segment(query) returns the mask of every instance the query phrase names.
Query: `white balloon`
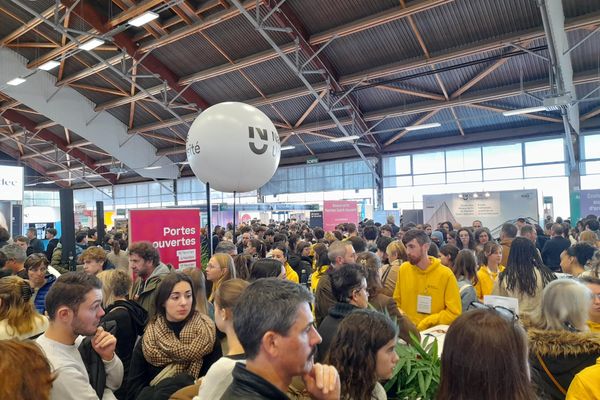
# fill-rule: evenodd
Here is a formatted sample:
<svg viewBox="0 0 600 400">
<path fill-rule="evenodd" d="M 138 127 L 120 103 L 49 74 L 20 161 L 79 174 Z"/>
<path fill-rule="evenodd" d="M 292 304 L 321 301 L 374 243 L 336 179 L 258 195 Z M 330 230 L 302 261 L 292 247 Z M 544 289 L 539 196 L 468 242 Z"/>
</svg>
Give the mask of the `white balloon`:
<svg viewBox="0 0 600 400">
<path fill-rule="evenodd" d="M 213 189 L 224 192 L 246 192 L 258 189 L 270 180 L 279 165 L 281 149 L 279 136 L 274 125 L 263 112 L 252 106 L 237 102 L 224 102 L 212 106 L 201 113 L 192 124 L 189 131 L 186 146 L 187 159 L 194 174 L 204 183 L 208 182 Z"/>
</svg>

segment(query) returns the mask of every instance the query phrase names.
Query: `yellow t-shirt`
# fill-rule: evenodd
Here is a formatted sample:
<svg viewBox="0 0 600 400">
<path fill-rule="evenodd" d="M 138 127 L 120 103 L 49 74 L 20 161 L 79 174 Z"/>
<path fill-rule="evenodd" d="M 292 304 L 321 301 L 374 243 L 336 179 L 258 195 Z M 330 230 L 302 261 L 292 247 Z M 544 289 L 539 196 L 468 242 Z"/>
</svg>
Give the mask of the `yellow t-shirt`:
<svg viewBox="0 0 600 400">
<path fill-rule="evenodd" d="M 595 365 L 586 368 L 577 374 L 571 383 L 568 389 L 566 400 L 585 400 L 600 399 L 600 358 L 598 358 Z"/>
<path fill-rule="evenodd" d="M 588 327 L 589 327 L 591 332 L 596 333 L 600 333 L 600 323 L 597 323 L 590 320 L 588 320 L 587 323 Z"/>
<path fill-rule="evenodd" d="M 450 325 L 462 312 L 461 298 L 456 277 L 450 269 L 442 265 L 439 259 L 429 256 L 430 265 L 424 271 L 409 262 L 404 262 L 399 268 L 394 295 L 398 307 L 403 310 L 412 322 L 416 325 L 420 331 L 436 325 L 443 324 Z M 418 296 L 423 296 L 421 300 L 430 301 L 430 313 L 418 312 Z"/>
<path fill-rule="evenodd" d="M 286 279 L 293 282 L 298 283 L 299 283 L 299 277 L 298 275 L 289 264 L 289 263 L 286 262 L 285 267 Z"/>
<path fill-rule="evenodd" d="M 504 271 L 505 267 L 501 264 L 498 268 L 498 272 L 491 272 L 487 266 L 481 266 L 477 273 L 478 282 L 475 286 L 475 288 L 478 299 L 483 300 L 484 295 L 491 295 L 494 284 L 497 280 L 500 272 Z"/>
</svg>

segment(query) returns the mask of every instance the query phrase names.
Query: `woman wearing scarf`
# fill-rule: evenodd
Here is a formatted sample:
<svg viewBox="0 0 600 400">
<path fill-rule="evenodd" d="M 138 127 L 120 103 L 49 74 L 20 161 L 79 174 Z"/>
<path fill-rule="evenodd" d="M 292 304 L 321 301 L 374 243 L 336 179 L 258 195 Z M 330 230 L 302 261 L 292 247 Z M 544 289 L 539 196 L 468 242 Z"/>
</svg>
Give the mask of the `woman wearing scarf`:
<svg viewBox="0 0 600 400">
<path fill-rule="evenodd" d="M 153 393 L 159 390 L 164 394 L 165 386 L 169 386 L 170 394 L 181 388 L 190 384 L 205 372 L 208 366 L 203 366 L 203 358 L 212 351 L 215 344 L 216 330 L 211 318 L 198 312 L 195 306 L 196 300 L 190 276 L 175 272 L 167 275 L 159 286 L 155 304 L 157 313 L 148 325 L 142 338 L 135 347 L 132 357 L 127 385 L 127 399 L 135 399 L 143 393 L 145 398 L 153 398 Z"/>
</svg>

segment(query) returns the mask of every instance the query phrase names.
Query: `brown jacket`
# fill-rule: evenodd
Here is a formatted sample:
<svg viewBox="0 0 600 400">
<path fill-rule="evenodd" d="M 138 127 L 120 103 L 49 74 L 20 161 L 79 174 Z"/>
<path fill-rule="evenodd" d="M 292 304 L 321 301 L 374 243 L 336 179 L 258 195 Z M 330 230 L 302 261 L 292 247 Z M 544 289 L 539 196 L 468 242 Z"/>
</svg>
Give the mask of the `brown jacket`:
<svg viewBox="0 0 600 400">
<path fill-rule="evenodd" d="M 390 264 L 384 265 L 381 269 L 381 279 L 383 287 L 383 294 L 387 296 L 392 297 L 395 290 L 398 274 L 399 269 L 402 262 L 401 260 L 396 260 Z"/>
<path fill-rule="evenodd" d="M 337 302 L 333 295 L 332 291 L 331 282 L 330 272 L 334 269 L 330 267 L 327 272 L 320 277 L 315 294 L 315 318 L 317 326 L 318 327 L 322 321 L 328 314 L 331 307 Z"/>
</svg>

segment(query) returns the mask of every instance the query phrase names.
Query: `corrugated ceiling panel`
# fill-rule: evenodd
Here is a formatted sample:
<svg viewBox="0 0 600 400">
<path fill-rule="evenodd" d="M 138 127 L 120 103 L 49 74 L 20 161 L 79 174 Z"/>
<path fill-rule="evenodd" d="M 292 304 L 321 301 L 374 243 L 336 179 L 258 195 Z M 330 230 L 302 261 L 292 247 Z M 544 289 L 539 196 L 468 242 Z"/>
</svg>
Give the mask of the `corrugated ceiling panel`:
<svg viewBox="0 0 600 400">
<path fill-rule="evenodd" d="M 226 101 L 242 101 L 252 99 L 258 97 L 258 94 L 251 84 L 238 72 L 228 74 L 195 83 L 190 87 L 211 104 L 214 104 Z"/>
<path fill-rule="evenodd" d="M 395 0 L 364 1 L 360 0 L 332 0 L 328 1 L 316 0 L 293 0 L 288 3 L 302 22 L 311 35 L 317 33 L 354 21 L 361 18 L 368 17 L 374 14 L 388 10 L 399 8 L 399 2 Z"/>
<path fill-rule="evenodd" d="M 600 11 L 600 3 L 596 0 L 562 0 L 564 11 L 565 17 L 570 18 L 590 13 L 597 11 Z"/>
<path fill-rule="evenodd" d="M 205 30 L 205 32 L 229 57 L 235 60 L 249 56 L 259 52 L 272 49 L 271 47 L 260 34 L 255 30 L 247 19 L 242 15 L 227 20 Z M 292 42 L 291 38 L 283 34 L 274 32 L 270 32 L 270 36 L 280 45 Z"/>
<path fill-rule="evenodd" d="M 450 3 L 416 15 L 414 19 L 428 49 L 432 53 L 449 49 L 473 42 L 500 36 L 504 34 L 542 26 L 541 16 L 535 2 L 527 0 L 456 0 Z"/>
<path fill-rule="evenodd" d="M 215 66 L 228 63 L 220 52 L 208 42 L 202 35 L 202 33 L 196 33 L 178 41 L 154 50 L 152 54 L 154 55 L 180 77 L 186 76 L 199 71 Z"/>
<path fill-rule="evenodd" d="M 387 24 L 378 26 L 368 30 L 339 38 L 333 41 L 324 51 L 340 75 L 345 75 L 365 70 L 377 65 L 382 65 L 422 56 L 423 53 L 417 41 L 406 20 L 397 20 Z"/>
</svg>

